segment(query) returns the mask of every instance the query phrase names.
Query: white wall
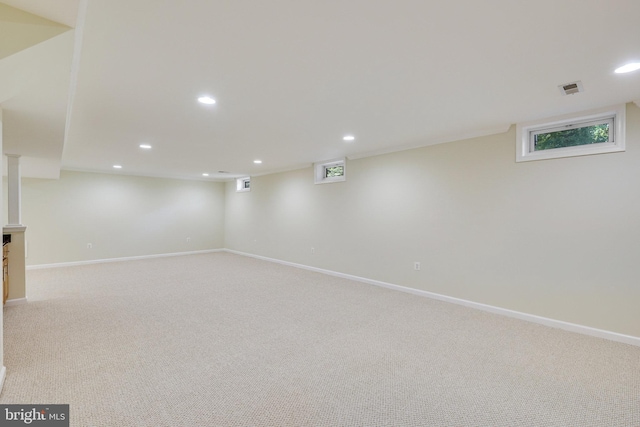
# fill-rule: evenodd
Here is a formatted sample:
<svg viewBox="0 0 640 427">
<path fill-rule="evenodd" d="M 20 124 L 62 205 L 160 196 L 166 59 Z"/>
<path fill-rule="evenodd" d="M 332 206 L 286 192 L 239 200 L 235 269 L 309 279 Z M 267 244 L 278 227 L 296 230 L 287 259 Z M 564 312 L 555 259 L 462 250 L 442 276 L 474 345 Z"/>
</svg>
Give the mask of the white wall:
<svg viewBox="0 0 640 427">
<path fill-rule="evenodd" d="M 522 312 L 640 337 L 640 109 L 631 103 L 627 108 L 627 152 L 522 163 L 515 163 L 515 128 L 507 133 L 349 161 L 346 182 L 314 186 L 312 168 L 252 178 L 252 192 L 236 193 L 234 182 L 226 185 L 225 247 L 231 249 L 397 284 Z M 413 271 L 414 260 L 422 263 L 422 271 Z"/>
<path fill-rule="evenodd" d="M 235 183 L 216 183 L 63 171 L 59 180 L 24 179 L 22 185 L 22 223 L 27 226 L 28 265 L 227 248 L 397 284 L 564 321 L 640 337 L 640 114 L 640 109 L 631 103 L 627 108 L 627 152 L 515 164 L 515 132 L 433 146 L 374 157 L 348 161 L 348 180 L 342 183 L 314 185 L 312 168 L 252 178 L 252 192 L 235 193 Z M 422 263 L 422 271 L 413 271 L 414 260 Z"/>
<path fill-rule="evenodd" d="M 214 249 L 223 248 L 224 236 L 224 184 L 215 182 L 190 181 L 105 174 L 62 171 L 59 180 L 34 179 L 22 178 L 22 223 L 27 226 L 27 265 L 34 265 Z M 88 243 L 92 243 L 92 249 L 87 248 Z"/>
</svg>

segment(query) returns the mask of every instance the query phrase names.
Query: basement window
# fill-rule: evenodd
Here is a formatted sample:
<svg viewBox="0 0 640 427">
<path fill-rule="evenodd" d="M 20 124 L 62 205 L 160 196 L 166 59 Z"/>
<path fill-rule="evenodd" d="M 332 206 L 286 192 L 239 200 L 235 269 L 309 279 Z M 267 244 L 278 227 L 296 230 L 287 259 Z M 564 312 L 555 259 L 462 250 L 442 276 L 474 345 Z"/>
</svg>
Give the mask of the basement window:
<svg viewBox="0 0 640 427">
<path fill-rule="evenodd" d="M 549 120 L 540 121 L 517 125 L 516 158 L 517 162 L 597 154 L 625 151 L 625 140 L 624 136 L 625 124 L 625 104 L 615 107 L 559 117 Z"/>
<path fill-rule="evenodd" d="M 245 177 L 243 178 L 238 178 L 236 181 L 237 187 L 236 192 L 247 192 L 251 190 L 250 179 L 250 177 Z"/>
<path fill-rule="evenodd" d="M 345 158 L 325 162 L 317 163 L 314 166 L 315 184 L 320 184 L 338 182 L 346 180 L 346 169 Z"/>
</svg>

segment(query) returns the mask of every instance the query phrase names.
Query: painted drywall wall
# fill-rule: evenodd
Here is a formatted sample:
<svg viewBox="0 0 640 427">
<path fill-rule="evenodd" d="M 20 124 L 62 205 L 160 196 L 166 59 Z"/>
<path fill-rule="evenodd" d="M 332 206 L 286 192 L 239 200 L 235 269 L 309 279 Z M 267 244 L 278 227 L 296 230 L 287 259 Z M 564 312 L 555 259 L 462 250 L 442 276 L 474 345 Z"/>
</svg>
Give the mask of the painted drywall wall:
<svg viewBox="0 0 640 427">
<path fill-rule="evenodd" d="M 215 182 L 191 181 L 106 174 L 63 171 L 59 180 L 22 178 L 22 224 L 26 226 L 27 265 L 36 265 L 215 249 L 223 248 L 224 222 L 224 184 Z"/>
<path fill-rule="evenodd" d="M 640 337 L 640 174 L 640 109 L 631 103 L 627 107 L 627 152 L 520 163 L 515 163 L 515 127 L 502 134 L 348 161 L 347 182 L 314 185 L 312 168 L 252 178 L 251 192 L 236 193 L 233 182 L 226 185 L 225 248 L 373 279 L 586 326 Z M 414 271 L 415 262 L 421 262 L 421 271 Z"/>
<path fill-rule="evenodd" d="M 71 30 L 66 26 L 9 6 L 0 2 L 0 58 L 4 58 L 62 33 Z"/>
</svg>

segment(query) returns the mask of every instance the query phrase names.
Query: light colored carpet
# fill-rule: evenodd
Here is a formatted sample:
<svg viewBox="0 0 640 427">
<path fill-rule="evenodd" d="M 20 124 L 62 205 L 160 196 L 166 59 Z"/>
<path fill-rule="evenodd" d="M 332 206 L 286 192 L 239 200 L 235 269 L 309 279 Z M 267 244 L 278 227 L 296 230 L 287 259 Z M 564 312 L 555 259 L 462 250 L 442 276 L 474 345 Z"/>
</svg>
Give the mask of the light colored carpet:
<svg viewBox="0 0 640 427">
<path fill-rule="evenodd" d="M 8 372 L 0 403 L 70 403 L 72 426 L 593 426 L 640 426 L 640 348 L 559 330 L 360 283 L 226 253 L 211 254 L 28 271 L 29 304 L 5 308 L 5 362 Z"/>
</svg>

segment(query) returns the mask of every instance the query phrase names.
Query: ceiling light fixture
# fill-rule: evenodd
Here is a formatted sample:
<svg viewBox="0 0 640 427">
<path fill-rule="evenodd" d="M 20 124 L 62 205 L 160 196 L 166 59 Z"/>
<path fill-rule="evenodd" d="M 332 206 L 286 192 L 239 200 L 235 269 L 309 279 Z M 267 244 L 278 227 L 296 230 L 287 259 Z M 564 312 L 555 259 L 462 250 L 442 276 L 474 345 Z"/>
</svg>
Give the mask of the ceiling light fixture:
<svg viewBox="0 0 640 427">
<path fill-rule="evenodd" d="M 122 166 L 120 165 L 113 165 L 113 168 L 118 169 L 122 169 Z"/>
<path fill-rule="evenodd" d="M 352 135 L 347 135 L 343 137 L 343 140 L 346 141 L 351 141 L 355 140 L 355 137 Z"/>
<path fill-rule="evenodd" d="M 614 72 L 618 74 L 627 73 L 638 70 L 640 69 L 640 62 L 633 62 L 624 65 L 614 70 Z"/>
<path fill-rule="evenodd" d="M 216 103 L 216 100 L 209 96 L 202 96 L 198 98 L 198 101 L 203 104 L 211 105 Z"/>
<path fill-rule="evenodd" d="M 254 160 L 253 163 L 256 164 L 260 164 L 263 162 L 260 160 Z"/>
<path fill-rule="evenodd" d="M 152 147 L 151 145 L 147 144 L 140 144 L 139 147 L 143 149 L 151 149 Z"/>
<path fill-rule="evenodd" d="M 210 175 L 207 173 L 202 173 L 202 176 L 207 177 Z"/>
</svg>

